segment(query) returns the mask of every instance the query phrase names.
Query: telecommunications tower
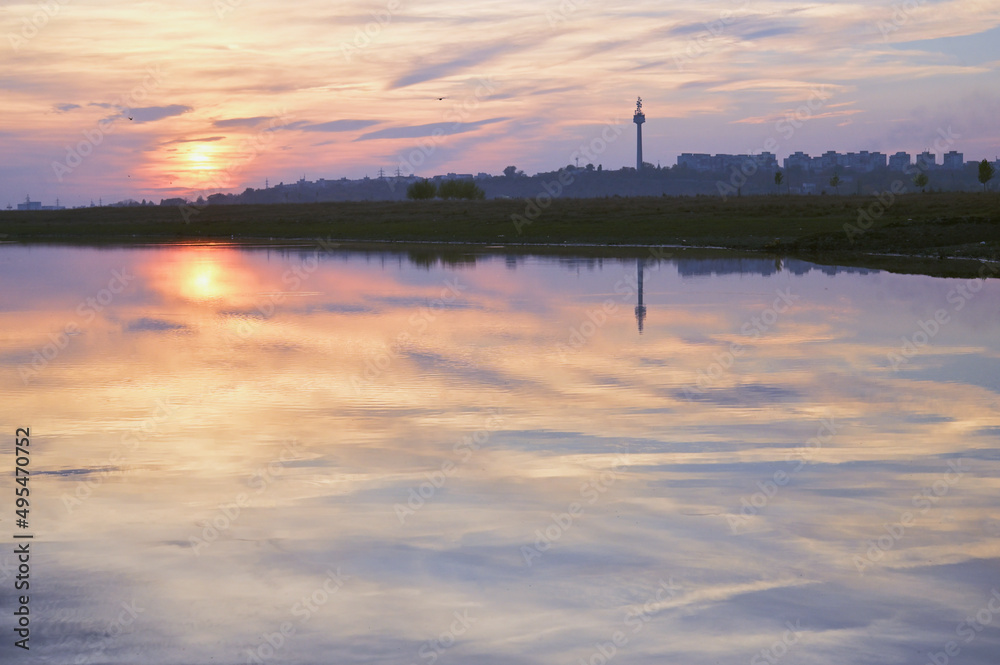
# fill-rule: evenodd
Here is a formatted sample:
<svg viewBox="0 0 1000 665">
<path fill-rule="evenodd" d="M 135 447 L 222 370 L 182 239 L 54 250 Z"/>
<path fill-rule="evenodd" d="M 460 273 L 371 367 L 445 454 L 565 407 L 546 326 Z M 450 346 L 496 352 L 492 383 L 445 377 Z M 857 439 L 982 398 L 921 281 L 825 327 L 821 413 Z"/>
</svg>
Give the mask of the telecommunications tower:
<svg viewBox="0 0 1000 665">
<path fill-rule="evenodd" d="M 641 129 L 642 125 L 645 121 L 645 116 L 642 110 L 642 101 L 640 96 L 637 101 L 636 109 L 634 113 L 633 121 L 637 126 L 637 154 L 636 171 L 641 171 L 643 162 L 642 153 L 642 134 Z"/>
</svg>

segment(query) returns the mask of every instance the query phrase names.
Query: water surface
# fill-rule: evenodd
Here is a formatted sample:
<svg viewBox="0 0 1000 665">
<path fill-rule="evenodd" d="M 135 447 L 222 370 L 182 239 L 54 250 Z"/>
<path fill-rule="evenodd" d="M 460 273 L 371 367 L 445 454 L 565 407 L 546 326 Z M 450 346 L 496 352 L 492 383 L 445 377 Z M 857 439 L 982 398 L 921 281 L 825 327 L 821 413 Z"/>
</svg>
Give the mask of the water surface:
<svg viewBox="0 0 1000 665">
<path fill-rule="evenodd" d="M 1000 290 L 996 281 L 941 279 L 730 255 L 602 260 L 492 254 L 451 255 L 194 245 L 108 249 L 0 245 L 0 419 L 8 430 L 30 426 L 32 434 L 32 641 L 30 654 L 2 646 L 24 663 L 478 663 L 687 663 L 940 663 L 993 664 L 1000 649 L 1000 448 Z M 4 585 L 12 585 L 12 545 L 2 558 Z"/>
</svg>

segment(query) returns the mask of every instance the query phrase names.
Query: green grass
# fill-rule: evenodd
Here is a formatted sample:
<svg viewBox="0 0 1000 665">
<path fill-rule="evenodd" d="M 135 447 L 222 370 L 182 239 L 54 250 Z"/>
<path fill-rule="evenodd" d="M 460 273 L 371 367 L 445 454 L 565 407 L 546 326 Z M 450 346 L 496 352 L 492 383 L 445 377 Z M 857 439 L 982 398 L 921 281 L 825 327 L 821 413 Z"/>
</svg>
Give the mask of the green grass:
<svg viewBox="0 0 1000 665">
<path fill-rule="evenodd" d="M 717 197 L 650 197 L 553 200 L 535 216 L 530 214 L 531 200 L 365 202 L 193 207 L 187 223 L 178 207 L 94 208 L 60 211 L 0 212 L 0 231 L 8 240 L 100 243 L 142 241 L 327 238 L 340 241 L 453 242 L 497 244 L 562 244 L 714 246 L 745 250 L 764 250 L 811 257 L 834 256 L 840 261 L 875 253 L 917 256 L 958 256 L 987 259 L 1000 259 L 1000 196 L 980 193 L 934 193 L 899 195 L 875 223 L 851 242 L 844 225 L 858 224 L 859 209 L 872 210 L 874 196 L 755 196 L 723 200 Z M 534 218 L 518 232 L 511 217 Z"/>
</svg>

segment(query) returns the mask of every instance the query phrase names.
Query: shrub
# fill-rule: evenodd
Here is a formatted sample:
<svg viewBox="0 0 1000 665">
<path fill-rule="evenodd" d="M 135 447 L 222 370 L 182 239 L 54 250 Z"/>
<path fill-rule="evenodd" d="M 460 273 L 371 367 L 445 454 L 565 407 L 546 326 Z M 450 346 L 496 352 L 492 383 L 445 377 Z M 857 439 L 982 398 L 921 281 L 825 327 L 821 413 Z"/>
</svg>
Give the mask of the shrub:
<svg viewBox="0 0 1000 665">
<path fill-rule="evenodd" d="M 449 180 L 441 183 L 438 194 L 441 198 L 448 199 L 463 199 L 472 200 L 485 199 L 485 192 L 473 182 L 469 180 Z"/>
<path fill-rule="evenodd" d="M 407 198 L 414 200 L 422 200 L 431 199 L 435 197 L 438 192 L 435 185 L 426 179 L 412 183 L 407 189 Z"/>
</svg>

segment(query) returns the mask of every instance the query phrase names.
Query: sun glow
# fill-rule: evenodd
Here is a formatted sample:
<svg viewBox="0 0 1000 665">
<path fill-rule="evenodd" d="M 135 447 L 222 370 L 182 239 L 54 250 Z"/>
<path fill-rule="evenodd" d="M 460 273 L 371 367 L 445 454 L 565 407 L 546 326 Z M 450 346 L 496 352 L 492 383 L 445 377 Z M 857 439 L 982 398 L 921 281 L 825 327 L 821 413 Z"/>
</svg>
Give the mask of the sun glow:
<svg viewBox="0 0 1000 665">
<path fill-rule="evenodd" d="M 200 145 L 193 148 L 187 155 L 188 169 L 195 171 L 210 171 L 216 168 L 215 162 L 214 147 L 205 145 Z"/>
<path fill-rule="evenodd" d="M 226 294 L 227 290 L 221 282 L 219 266 L 209 261 L 204 261 L 188 266 L 184 275 L 182 294 L 192 300 L 199 301 L 209 301 L 216 300 Z"/>
<path fill-rule="evenodd" d="M 150 280 L 156 289 L 171 299 L 178 298 L 186 301 L 205 304 L 225 302 L 227 306 L 240 307 L 246 297 L 242 294 L 254 293 L 260 289 L 241 266 L 238 258 L 225 249 L 211 248 L 179 248 L 161 256 L 159 261 L 153 262 L 149 267 Z"/>
</svg>

